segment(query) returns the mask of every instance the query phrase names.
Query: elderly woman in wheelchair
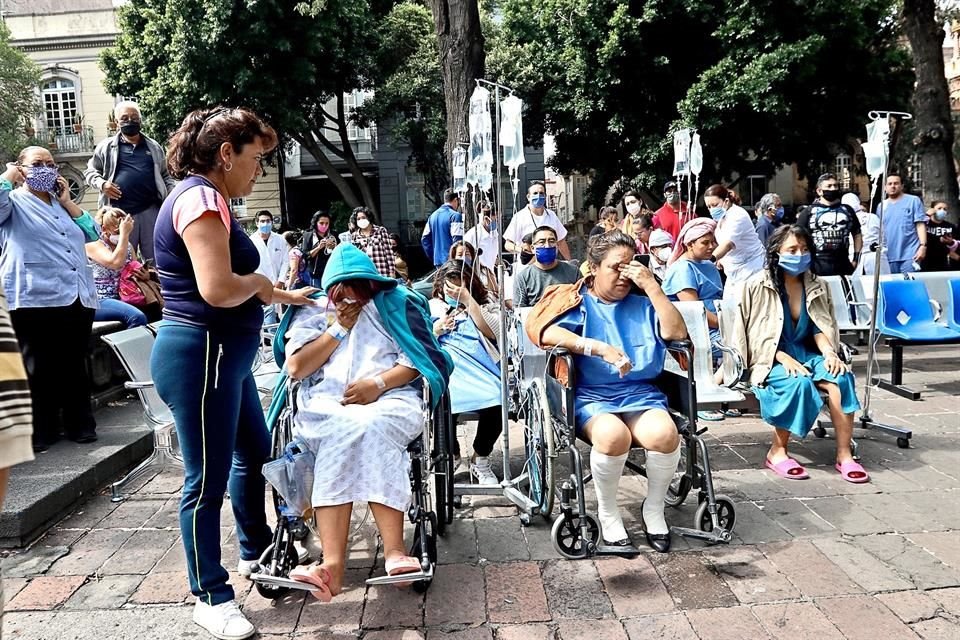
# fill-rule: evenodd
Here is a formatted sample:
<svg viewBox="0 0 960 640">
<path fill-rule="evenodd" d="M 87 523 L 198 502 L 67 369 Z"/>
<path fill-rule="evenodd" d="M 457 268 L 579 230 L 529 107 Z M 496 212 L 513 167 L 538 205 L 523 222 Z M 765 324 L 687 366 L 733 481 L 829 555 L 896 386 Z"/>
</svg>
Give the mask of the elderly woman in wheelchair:
<svg viewBox="0 0 960 640">
<path fill-rule="evenodd" d="M 664 519 L 665 497 L 678 466 L 681 452 L 680 435 L 667 407 L 667 397 L 653 382 L 662 372 L 667 351 L 665 341 L 684 339 L 687 335 L 684 321 L 647 268 L 633 260 L 636 248 L 633 239 L 618 230 L 592 238 L 588 247 L 589 276 L 577 284 L 552 287 L 534 309 L 525 327 L 531 340 L 545 349 L 560 347 L 572 353 L 577 375 L 574 400 L 576 434 L 591 444 L 590 466 L 596 488 L 602 545 L 635 550 L 624 526 L 617 504 L 618 487 L 631 445 L 646 449 L 647 496 L 640 510 L 649 546 L 662 553 L 670 549 L 670 531 Z"/>
<path fill-rule="evenodd" d="M 352 244 L 338 246 L 328 262 L 323 279 L 326 298 L 319 298 L 317 306 L 302 308 L 294 318 L 286 335 L 287 369 L 290 377 L 303 381 L 294 402 L 298 405 L 293 432 L 316 456 L 312 494 L 312 504 L 323 551 L 323 564 L 294 568 L 289 578 L 314 585 L 314 596 L 326 602 L 341 591 L 352 507 L 356 501 L 368 501 L 383 542 L 386 573 L 390 576 L 421 571 L 421 560 L 406 555 L 403 538 L 404 514 L 411 500 L 409 444 L 422 433 L 424 422 L 420 384 L 414 384 L 423 374 L 437 399 L 442 395 L 453 366 L 432 335 L 428 313 L 423 299 L 397 288 L 396 281 L 379 275 L 371 260 Z"/>
</svg>

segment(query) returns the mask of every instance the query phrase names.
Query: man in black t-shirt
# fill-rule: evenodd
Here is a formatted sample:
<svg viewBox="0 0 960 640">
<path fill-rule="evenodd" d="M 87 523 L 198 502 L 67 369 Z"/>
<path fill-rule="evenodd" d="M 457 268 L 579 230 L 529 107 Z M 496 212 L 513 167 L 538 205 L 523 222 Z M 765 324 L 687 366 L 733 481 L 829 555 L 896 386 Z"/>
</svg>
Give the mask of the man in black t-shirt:
<svg viewBox="0 0 960 640">
<path fill-rule="evenodd" d="M 921 262 L 921 271 L 943 271 L 956 270 L 960 265 L 957 261 L 952 260 L 949 256 L 948 244 L 944 242 L 944 238 L 950 240 L 958 238 L 957 227 L 946 220 L 948 208 L 946 203 L 942 201 L 934 201 L 927 213 L 928 218 L 926 223 L 927 235 L 927 254 Z"/>
<path fill-rule="evenodd" d="M 851 275 L 860 259 L 862 244 L 861 226 L 858 218 L 852 208 L 841 203 L 841 194 L 836 176 L 832 174 L 824 174 L 818 179 L 817 186 L 818 199 L 803 211 L 798 217 L 797 224 L 806 227 L 810 232 L 817 250 L 816 272 L 821 275 Z M 852 263 L 849 257 L 849 242 L 852 235 L 854 244 L 854 254 Z"/>
</svg>

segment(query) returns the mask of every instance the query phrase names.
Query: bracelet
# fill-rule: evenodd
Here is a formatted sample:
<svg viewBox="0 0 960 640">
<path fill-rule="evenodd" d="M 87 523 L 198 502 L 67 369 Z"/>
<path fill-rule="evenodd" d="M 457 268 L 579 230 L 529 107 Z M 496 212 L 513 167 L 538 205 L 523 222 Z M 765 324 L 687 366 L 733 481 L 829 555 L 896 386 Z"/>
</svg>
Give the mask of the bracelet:
<svg viewBox="0 0 960 640">
<path fill-rule="evenodd" d="M 348 334 L 348 330 L 342 326 L 339 322 L 336 322 L 328 328 L 325 333 L 330 336 L 334 339 L 338 341 L 342 341 Z"/>
<path fill-rule="evenodd" d="M 386 389 L 386 383 L 380 375 L 377 375 L 372 378 L 376 384 L 378 389 L 382 391 Z"/>
</svg>

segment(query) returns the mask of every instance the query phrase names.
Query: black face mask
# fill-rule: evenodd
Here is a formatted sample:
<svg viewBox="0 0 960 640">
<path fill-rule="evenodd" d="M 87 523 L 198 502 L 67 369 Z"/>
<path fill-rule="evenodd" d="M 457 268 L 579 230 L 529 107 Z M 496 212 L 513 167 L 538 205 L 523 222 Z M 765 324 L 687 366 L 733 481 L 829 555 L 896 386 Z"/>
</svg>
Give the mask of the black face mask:
<svg viewBox="0 0 960 640">
<path fill-rule="evenodd" d="M 521 264 L 526 265 L 532 261 L 534 257 L 534 254 L 523 252 L 521 252 L 520 256 Z"/>
<path fill-rule="evenodd" d="M 126 136 L 130 137 L 135 136 L 140 134 L 141 130 L 141 122 L 126 122 L 122 123 L 120 127 L 120 131 Z"/>
<path fill-rule="evenodd" d="M 834 202 L 840 199 L 841 194 L 839 189 L 835 189 L 827 190 L 822 190 L 822 196 L 825 202 Z"/>
</svg>

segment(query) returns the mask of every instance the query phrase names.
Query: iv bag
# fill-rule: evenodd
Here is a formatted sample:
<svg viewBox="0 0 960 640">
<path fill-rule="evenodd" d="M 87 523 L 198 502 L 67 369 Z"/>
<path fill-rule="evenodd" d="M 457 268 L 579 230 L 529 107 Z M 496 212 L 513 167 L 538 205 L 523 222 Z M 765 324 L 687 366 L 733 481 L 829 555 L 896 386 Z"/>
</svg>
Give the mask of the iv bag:
<svg viewBox="0 0 960 640">
<path fill-rule="evenodd" d="M 682 129 L 677 131 L 673 134 L 674 156 L 674 161 L 673 176 L 690 175 L 690 147 L 691 141 L 689 129 Z"/>
<path fill-rule="evenodd" d="M 873 180 L 883 175 L 888 161 L 888 144 L 890 127 L 888 118 L 879 118 L 866 125 L 868 142 L 861 144 L 865 156 L 867 173 Z"/>
<path fill-rule="evenodd" d="M 523 104 L 519 98 L 512 95 L 501 101 L 501 118 L 499 136 L 499 142 L 503 149 L 504 165 L 510 169 L 511 176 L 515 174 L 519 166 L 525 162 L 523 147 L 522 120 L 521 115 Z"/>
<path fill-rule="evenodd" d="M 692 135 L 692 141 L 690 151 L 690 170 L 694 175 L 699 176 L 703 167 L 703 152 L 700 140 L 700 135 L 696 133 Z"/>
<path fill-rule="evenodd" d="M 458 146 L 453 151 L 453 190 L 459 193 L 464 193 L 467 189 L 467 153 L 462 147 Z"/>
<path fill-rule="evenodd" d="M 478 85 L 471 96 L 469 116 L 469 129 L 470 141 L 467 178 L 468 182 L 476 185 L 485 190 L 483 184 L 490 185 L 492 181 L 492 167 L 493 163 L 492 142 L 492 120 L 490 114 L 490 96 L 489 91 Z"/>
</svg>

